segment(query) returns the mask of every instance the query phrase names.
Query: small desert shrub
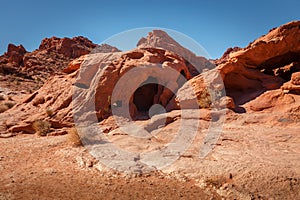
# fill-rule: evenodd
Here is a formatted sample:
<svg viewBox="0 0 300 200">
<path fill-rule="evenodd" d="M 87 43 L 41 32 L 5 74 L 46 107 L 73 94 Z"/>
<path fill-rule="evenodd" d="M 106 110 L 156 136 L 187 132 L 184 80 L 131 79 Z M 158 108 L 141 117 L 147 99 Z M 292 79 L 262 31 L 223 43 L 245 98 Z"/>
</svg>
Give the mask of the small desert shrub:
<svg viewBox="0 0 300 200">
<path fill-rule="evenodd" d="M 9 108 L 7 105 L 3 104 L 1 104 L 0 107 L 0 113 L 2 113 L 8 110 Z"/>
<path fill-rule="evenodd" d="M 12 95 L 11 97 L 9 94 L 8 99 L 9 100 L 13 101 Z"/>
<path fill-rule="evenodd" d="M 46 114 L 50 117 L 53 116 L 54 112 L 51 108 L 47 108 L 46 110 Z"/>
<path fill-rule="evenodd" d="M 5 100 L 4 94 L 3 96 L 1 93 L 0 98 L 0 100 Z"/>
<path fill-rule="evenodd" d="M 14 83 L 17 85 L 20 85 L 22 83 L 18 80 L 17 79 Z"/>
<path fill-rule="evenodd" d="M 198 104 L 200 108 L 209 108 L 211 106 L 212 100 L 211 102 L 211 97 L 208 90 L 206 89 L 204 90 L 203 90 L 201 94 L 198 98 Z"/>
<path fill-rule="evenodd" d="M 222 91 L 216 90 L 212 90 L 208 88 L 207 88 L 203 90 L 201 94 L 198 98 L 198 104 L 200 108 L 210 108 L 214 102 L 218 100 L 222 95 Z"/>
<path fill-rule="evenodd" d="M 206 181 L 206 184 L 213 186 L 217 188 L 219 188 L 225 183 L 228 181 L 228 178 L 227 178 L 223 176 L 211 176 L 213 177 L 209 177 Z"/>
<path fill-rule="evenodd" d="M 68 134 L 68 141 L 71 145 L 75 147 L 82 146 L 82 141 L 81 143 L 80 136 L 78 134 L 77 130 L 74 126 L 73 128 L 69 129 Z"/>
<path fill-rule="evenodd" d="M 41 78 L 39 77 L 37 77 L 36 80 L 38 82 L 42 82 Z"/>
<path fill-rule="evenodd" d="M 46 136 L 49 132 L 51 127 L 51 123 L 48 122 L 43 120 L 38 120 L 34 122 L 32 126 L 33 126 L 33 130 L 34 129 L 36 134 L 40 136 Z"/>
</svg>

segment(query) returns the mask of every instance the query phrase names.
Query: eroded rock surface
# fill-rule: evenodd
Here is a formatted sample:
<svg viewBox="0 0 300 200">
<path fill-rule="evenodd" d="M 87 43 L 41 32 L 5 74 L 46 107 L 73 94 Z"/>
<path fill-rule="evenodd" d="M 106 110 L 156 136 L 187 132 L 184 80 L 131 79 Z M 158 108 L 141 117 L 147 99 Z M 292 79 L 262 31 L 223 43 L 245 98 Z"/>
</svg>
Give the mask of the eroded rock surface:
<svg viewBox="0 0 300 200">
<path fill-rule="evenodd" d="M 72 62 L 64 66 L 64 74 L 53 76 L 38 90 L 29 95 L 9 110 L 1 113 L 0 135 L 7 137 L 8 130 L 12 133 L 35 133 L 32 125 L 37 119 L 51 123 L 50 133 L 65 131 L 70 127 L 74 126 L 74 112 L 78 114 L 75 119 L 81 122 L 94 122 L 90 124 L 103 129 L 103 138 L 95 144 L 106 146 L 111 142 L 122 148 L 134 153 L 135 157 L 130 162 L 138 174 L 143 172 L 147 153 L 157 150 L 174 143 L 178 133 L 183 133 L 177 147 L 190 143 L 183 153 L 176 151 L 165 152 L 164 156 L 177 158 L 173 163 L 160 170 L 165 173 L 192 178 L 200 187 L 214 186 L 220 196 L 231 199 L 249 199 L 253 198 L 278 199 L 298 199 L 300 186 L 300 152 L 299 145 L 300 103 L 299 88 L 300 22 L 292 22 L 272 30 L 246 47 L 229 49 L 220 60 L 216 61 L 217 67 L 200 74 L 196 73 L 195 68 L 211 65 L 206 59 L 196 56 L 161 31 L 154 31 L 139 41 L 137 48 L 127 52 L 120 52 L 116 49 L 108 46 L 103 46 L 105 52 L 83 55 L 87 52 L 84 46 L 91 47 L 90 43 L 82 42 L 80 38 L 74 41 L 55 39 L 44 41 L 39 55 L 48 59 L 47 55 L 54 51 L 60 52 L 63 57 L 72 58 Z M 16 65 L 23 65 L 34 59 L 25 60 L 29 55 L 24 48 L 11 45 L 9 52 L 0 59 L 9 60 Z M 148 72 L 139 71 L 128 78 L 121 85 L 123 89 L 117 99 L 113 99 L 113 92 L 120 80 L 137 68 Z M 127 109 L 129 115 L 115 117 L 112 113 L 114 107 Z M 155 104 L 159 104 L 164 111 L 150 116 L 148 111 Z M 130 126 L 123 128 L 121 123 L 131 121 L 140 128 Z M 105 154 L 104 158 L 109 161 L 115 159 L 115 154 Z M 133 133 L 138 135 L 140 130 L 146 137 L 133 137 Z M 161 69 L 171 69 L 168 75 L 162 73 Z M 128 161 L 125 157 L 118 161 L 123 163 Z M 1 102 L 10 101 L 5 95 Z M 161 73 L 165 78 L 155 80 Z M 99 164 L 98 169 L 103 172 L 104 167 Z M 126 90 L 130 91 L 130 96 L 126 96 Z M 197 108 L 193 107 L 196 100 Z"/>
<path fill-rule="evenodd" d="M 299 71 L 299 67 L 298 63 L 300 58 L 300 47 L 299 43 L 300 39 L 300 21 L 294 21 L 272 30 L 267 34 L 251 43 L 247 47 L 240 50 L 234 51 L 227 56 L 227 61 L 219 65 L 218 68 L 223 78 L 227 94 L 235 99 L 236 103 L 240 105 L 245 103 L 253 99 L 268 90 L 279 89 L 283 83 L 291 80 L 292 73 Z"/>
</svg>

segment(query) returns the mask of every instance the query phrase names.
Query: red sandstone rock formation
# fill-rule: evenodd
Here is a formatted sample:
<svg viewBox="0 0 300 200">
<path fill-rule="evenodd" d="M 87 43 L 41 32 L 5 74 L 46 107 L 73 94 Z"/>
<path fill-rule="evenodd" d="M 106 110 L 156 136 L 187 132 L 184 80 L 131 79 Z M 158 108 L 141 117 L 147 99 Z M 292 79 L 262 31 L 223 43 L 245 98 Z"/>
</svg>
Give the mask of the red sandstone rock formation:
<svg viewBox="0 0 300 200">
<path fill-rule="evenodd" d="M 300 70 L 298 62 L 300 61 L 300 21 L 296 22 L 292 22 L 272 30 L 267 34 L 249 44 L 246 48 L 230 53 L 226 62 L 219 65 L 218 68 L 223 78 L 227 94 L 235 99 L 236 103 L 241 105 L 247 102 L 268 90 L 279 89 L 283 83 L 291 80 L 292 73 Z"/>
<path fill-rule="evenodd" d="M 195 55 L 194 53 L 182 46 L 172 38 L 165 32 L 161 30 L 152 30 L 154 31 L 150 32 L 146 38 L 141 38 L 137 44 L 138 49 L 139 48 L 152 47 L 157 48 L 161 48 L 166 50 L 171 51 L 183 57 L 187 62 L 187 64 L 189 68 L 190 73 L 194 76 L 198 75 L 200 73 L 205 69 L 211 69 L 215 67 L 215 65 L 204 57 Z"/>
<path fill-rule="evenodd" d="M 114 51 L 114 53 L 98 53 L 83 56 L 69 63 L 68 67 L 63 70 L 70 75 L 62 75 L 54 77 L 50 80 L 39 90 L 11 110 L 9 115 L 18 117 L 7 117 L 6 123 L 11 131 L 28 131 L 33 121 L 37 119 L 46 119 L 52 121 L 54 127 L 61 127 L 65 124 L 72 125 L 72 115 L 70 103 L 72 98 L 71 84 L 83 92 L 77 97 L 80 101 L 74 108 L 79 108 L 85 105 L 93 105 L 95 109 L 87 112 L 80 116 L 83 120 L 88 119 L 92 116 L 97 116 L 97 120 L 103 120 L 111 115 L 111 107 L 115 102 L 109 102 L 113 90 L 119 79 L 130 70 L 141 66 L 154 65 L 158 64 L 164 67 L 170 67 L 185 76 L 188 81 L 183 87 L 178 81 L 176 76 L 172 79 L 176 84 L 171 85 L 177 91 L 177 96 L 167 88 L 159 86 L 144 88 L 140 92 L 144 93 L 145 102 L 150 102 L 148 106 L 142 104 L 138 97 L 132 96 L 129 101 L 129 108 L 131 116 L 136 116 L 139 111 L 143 111 L 142 106 L 148 107 L 157 102 L 163 105 L 168 111 L 179 108 L 179 101 L 189 102 L 193 97 L 188 94 L 185 85 L 190 84 L 193 88 L 201 108 L 209 108 L 214 105 L 220 108 L 228 107 L 232 109 L 243 107 L 244 111 L 259 111 L 275 107 L 284 101 L 296 106 L 297 102 L 293 92 L 298 90 L 299 74 L 294 72 L 300 71 L 298 66 L 300 50 L 299 28 L 300 22 L 292 22 L 271 31 L 266 35 L 256 40 L 244 49 L 236 49 L 227 54 L 221 64 L 215 69 L 194 77 L 191 65 L 184 57 L 191 53 L 181 48 L 178 54 L 159 48 L 143 48 L 148 45 L 163 46 L 166 40 L 177 45 L 167 36 L 167 40 L 161 39 L 165 32 L 155 31 L 146 38 L 139 41 L 139 48 L 128 52 L 120 52 L 116 49 L 104 46 L 109 51 Z M 63 55 L 72 57 L 81 55 L 73 52 L 79 52 L 80 47 L 85 44 L 89 48 L 93 44 L 84 42 L 79 38 L 71 42 L 69 39 L 55 39 L 47 39 L 42 42 L 40 56 L 59 51 Z M 142 82 L 149 78 L 147 73 L 138 75 Z M 54 115 L 48 116 L 45 112 L 48 108 L 53 109 Z M 72 50 L 66 50 L 64 45 L 68 46 Z M 224 80 L 224 86 L 219 80 Z M 79 46 L 73 44 L 77 41 Z M 24 59 L 25 66 L 28 61 Z M 184 55 L 178 55 L 182 51 Z M 77 81 L 74 80 L 77 73 Z M 271 91 L 262 95 L 265 91 Z M 26 59 L 29 54 L 25 54 Z"/>
<path fill-rule="evenodd" d="M 10 111 L 10 117 L 6 117 L 6 123 L 12 132 L 18 131 L 33 132 L 31 125 L 36 119 L 46 119 L 52 123 L 54 128 L 60 128 L 66 126 L 70 126 L 73 120 L 71 104 L 73 92 L 72 85 L 76 85 L 77 90 L 83 88 L 79 96 L 73 96 L 75 98 L 81 99 L 78 105 L 72 105 L 76 109 L 94 103 L 94 110 L 89 110 L 80 117 L 88 121 L 90 115 L 97 115 L 99 121 L 111 115 L 111 102 L 107 100 L 112 96 L 113 89 L 120 78 L 128 71 L 136 67 L 153 65 L 156 66 L 169 67 L 179 72 L 177 76 L 173 76 L 168 79 L 166 85 L 172 82 L 175 92 L 181 86 L 176 84 L 179 74 L 184 74 L 186 79 L 190 79 L 191 77 L 184 59 L 168 51 L 160 49 L 148 48 L 145 49 L 137 49 L 127 52 L 105 53 L 96 53 L 85 56 L 87 64 L 81 65 L 81 71 L 77 71 L 66 76 L 57 76 L 48 81 L 43 87 L 31 95 L 21 103 Z M 160 103 L 166 107 L 174 94 L 164 87 L 159 87 L 151 97 L 146 96 L 153 90 L 147 91 L 146 89 L 143 94 L 143 98 L 149 98 L 150 106 L 155 103 Z M 129 107 L 131 116 L 135 116 L 140 110 L 139 106 L 145 106 L 145 99 L 136 99 L 132 97 L 129 103 Z M 139 77 L 140 84 L 149 78 L 148 73 L 142 73 Z M 79 66 L 78 64 L 72 65 L 73 61 L 67 69 L 74 70 Z M 51 109 L 54 115 L 47 116 L 46 109 Z M 76 62 L 83 61 L 81 56 Z M 12 117 L 17 113 L 19 118 Z M 97 81 L 100 76 L 102 76 L 98 83 Z M 78 75 L 77 81 L 74 77 Z M 91 92 L 95 90 L 96 93 Z"/>
<path fill-rule="evenodd" d="M 62 74 L 62 70 L 67 66 L 70 61 L 83 55 L 89 54 L 91 51 L 104 52 L 118 52 L 118 49 L 109 45 L 105 44 L 99 46 L 93 43 L 85 37 L 79 36 L 80 37 L 68 38 L 59 38 L 55 37 L 47 38 L 43 39 L 38 49 L 37 49 L 32 52 L 27 52 L 22 45 L 18 46 L 19 47 L 9 43 L 7 53 L 0 57 L 0 73 L 5 74 L 10 74 L 35 80 L 42 81 L 46 80 L 49 76 L 49 75 Z"/>
<path fill-rule="evenodd" d="M 147 152 L 163 148 L 174 141 L 179 129 L 183 128 L 182 140 L 197 128 L 197 134 L 188 149 L 171 165 L 162 170 L 167 174 L 183 175 L 200 181 L 199 176 L 206 177 L 206 182 L 196 182 L 202 187 L 208 184 L 227 199 L 276 198 L 299 199 L 299 140 L 300 105 L 299 84 L 299 50 L 300 46 L 299 33 L 300 22 L 292 22 L 271 31 L 266 35 L 256 40 L 244 49 L 229 49 L 218 63 L 218 68 L 194 76 L 190 62 L 181 55 L 161 48 L 140 48 L 125 52 L 119 52 L 115 49 L 105 46 L 105 53 L 88 54 L 73 60 L 64 70 L 66 74 L 53 76 L 38 90 L 32 93 L 11 109 L 0 114 L 0 137 L 8 137 L 7 129 L 12 132 L 34 133 L 32 125 L 36 120 L 43 120 L 51 124 L 50 135 L 66 133 L 64 129 L 74 125 L 73 111 L 82 110 L 79 120 L 88 121 L 94 118 L 101 120 L 100 124 L 110 141 L 119 147 L 130 152 Z M 167 85 L 177 90 L 176 97 L 171 92 L 158 84 L 149 84 L 136 90 L 128 101 L 130 113 L 135 118 L 138 112 L 146 110 L 154 103 L 161 103 L 169 112 L 165 115 L 156 115 L 147 120 L 134 121 L 147 130 L 151 138 L 141 138 L 131 137 L 130 131 L 137 131 L 134 127 L 127 132 L 118 127 L 111 113 L 111 106 L 121 106 L 121 101 L 110 101 L 112 91 L 118 81 L 129 71 L 140 67 L 149 68 L 149 66 L 170 67 L 187 78 L 187 83 L 182 82 L 177 75 L 169 77 Z M 60 62 L 66 56 L 74 56 L 86 51 L 80 47 L 74 47 L 69 40 L 45 40 L 42 52 L 24 61 L 32 64 L 29 69 L 34 69 L 36 58 L 47 59 L 53 58 L 54 62 Z M 18 67 L 24 65 L 23 54 L 28 55 L 22 47 L 11 46 L 9 52 L 0 58 L 2 72 L 20 73 Z M 38 141 L 38 149 L 42 146 L 41 141 L 48 141 L 42 144 L 51 146 L 50 150 L 57 149 L 54 157 L 66 158 L 65 151 L 58 149 L 65 145 L 60 139 L 53 149 L 53 138 Z M 172 110 L 179 108 L 179 102 L 183 102 L 187 108 L 196 97 L 199 107 L 205 109 L 187 109 L 188 115 L 183 117 L 181 110 Z M 199 151 L 203 146 L 214 145 L 211 141 L 216 141 L 215 147 L 209 156 L 199 159 Z M 125 91 L 127 84 L 136 79 L 143 81 L 148 80 L 150 73 L 139 73 L 123 82 Z M 1 160 L 11 165 L 11 160 L 6 161 L 15 146 Z M 171 151 L 164 155 L 168 157 L 178 155 L 178 151 Z M 221 126 L 210 129 L 212 120 Z M 225 121 L 219 120 L 222 113 L 227 113 Z M 225 108 L 227 107 L 235 111 L 242 111 L 247 113 L 239 114 Z M 18 146 L 24 148 L 20 144 L 27 141 L 21 137 Z M 9 97 L 5 95 L 0 102 L 7 101 Z M 109 159 L 114 159 L 115 155 L 104 155 Z M 188 123 L 183 126 L 181 119 L 185 119 Z M 11 139 L 2 143 L 10 145 Z M 147 39 L 143 39 L 141 43 L 147 43 Z M 224 79 L 224 85 L 220 83 L 220 79 Z M 222 130 L 221 136 L 215 134 Z M 44 70 L 44 65 L 38 70 Z M 157 68 L 152 68 L 154 74 Z M 94 109 L 85 109 L 85 106 L 89 107 Z M 218 107 L 221 111 L 214 111 Z M 104 170 L 100 164 L 99 169 Z M 62 55 L 57 57 L 52 55 Z"/>
<path fill-rule="evenodd" d="M 12 44 L 9 44 L 7 50 L 7 52 L 2 56 L 0 56 L 0 73 L 6 73 L 6 74 L 10 73 L 14 73 L 19 70 L 19 69 L 23 64 L 23 56 L 24 56 L 26 52 L 25 48 L 21 45 L 20 46 L 16 46 Z"/>
</svg>

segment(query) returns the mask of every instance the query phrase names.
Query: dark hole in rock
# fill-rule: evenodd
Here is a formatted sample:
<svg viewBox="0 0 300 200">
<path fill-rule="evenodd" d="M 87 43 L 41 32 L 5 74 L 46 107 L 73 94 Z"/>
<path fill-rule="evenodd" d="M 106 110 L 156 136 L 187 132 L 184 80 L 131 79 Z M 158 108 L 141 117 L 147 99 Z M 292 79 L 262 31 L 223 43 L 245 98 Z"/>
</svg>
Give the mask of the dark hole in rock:
<svg viewBox="0 0 300 200">
<path fill-rule="evenodd" d="M 180 74 L 183 75 L 185 78 L 186 76 L 186 74 L 183 69 L 182 71 L 181 69 Z"/>
<path fill-rule="evenodd" d="M 274 76 L 278 76 L 282 78 L 286 81 L 289 81 L 291 78 L 292 73 L 293 73 L 300 70 L 300 53 L 292 52 L 287 52 L 286 54 L 280 55 L 269 59 L 262 63 L 259 68 L 263 73 L 268 74 Z"/>
<path fill-rule="evenodd" d="M 140 52 L 131 52 L 126 54 L 123 56 L 133 59 L 139 59 L 143 57 L 144 55 L 144 53 Z"/>
<path fill-rule="evenodd" d="M 159 54 L 164 55 L 165 51 L 166 50 L 155 48 L 142 48 L 153 54 L 157 54 L 155 53 Z"/>
<path fill-rule="evenodd" d="M 184 85 L 185 81 L 186 83 L 186 78 L 187 76 L 185 72 L 183 71 L 185 70 L 181 70 L 180 73 L 182 76 L 178 76 L 180 77 L 177 79 L 178 88 L 179 88 Z"/>
<path fill-rule="evenodd" d="M 192 76 L 193 77 L 199 75 L 200 73 L 197 69 L 197 68 L 192 65 L 192 64 L 187 61 L 185 61 L 185 63 L 189 71 Z"/>
<path fill-rule="evenodd" d="M 136 106 L 139 112 L 147 112 L 154 103 L 154 98 L 158 91 L 158 86 L 156 78 L 150 77 L 134 92 L 133 98 L 133 102 Z"/>
</svg>

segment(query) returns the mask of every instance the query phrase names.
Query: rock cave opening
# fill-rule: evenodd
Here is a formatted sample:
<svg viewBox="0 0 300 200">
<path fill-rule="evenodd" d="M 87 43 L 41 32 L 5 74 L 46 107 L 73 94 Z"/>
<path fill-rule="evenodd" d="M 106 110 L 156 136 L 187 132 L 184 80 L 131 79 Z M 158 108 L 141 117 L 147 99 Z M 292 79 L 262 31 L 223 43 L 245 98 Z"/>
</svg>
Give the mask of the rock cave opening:
<svg viewBox="0 0 300 200">
<path fill-rule="evenodd" d="M 165 112 L 165 108 L 161 103 L 159 100 L 160 95 L 163 90 L 164 86 L 160 85 L 155 77 L 148 77 L 148 79 L 142 83 L 140 87 L 136 89 L 133 95 L 133 102 L 137 109 L 137 113 L 135 113 L 135 116 L 130 116 L 136 120 L 140 120 L 147 119 L 151 118 L 153 115 L 160 114 Z"/>
<path fill-rule="evenodd" d="M 300 69 L 300 53 L 294 52 L 288 52 L 282 55 L 276 56 L 267 60 L 263 63 L 261 64 L 259 68 L 263 73 L 268 74 L 273 76 L 277 76 L 283 79 L 285 82 L 290 80 L 293 73 L 299 71 Z"/>
<path fill-rule="evenodd" d="M 272 57 L 259 64 L 257 69 L 262 73 L 272 76 L 277 77 L 273 81 L 272 86 L 270 81 L 268 84 L 274 89 L 279 89 L 283 84 L 291 80 L 292 74 L 300 70 L 300 52 L 294 52 L 288 51 L 286 53 Z M 225 80 L 224 78 L 224 83 L 226 87 L 226 94 L 234 99 L 236 105 L 243 105 L 248 102 L 256 98 L 261 95 L 268 90 L 265 85 L 261 84 L 262 80 L 251 78 L 251 79 L 246 76 L 240 76 L 239 73 L 234 72 L 226 75 Z"/>
<path fill-rule="evenodd" d="M 133 97 L 133 102 L 139 112 L 148 112 L 148 111 L 153 104 L 155 103 L 154 100 L 155 96 L 158 92 L 158 86 L 159 86 L 156 78 L 150 77 L 145 81 L 145 82 L 141 84 L 143 86 L 141 86 L 134 92 Z"/>
</svg>

